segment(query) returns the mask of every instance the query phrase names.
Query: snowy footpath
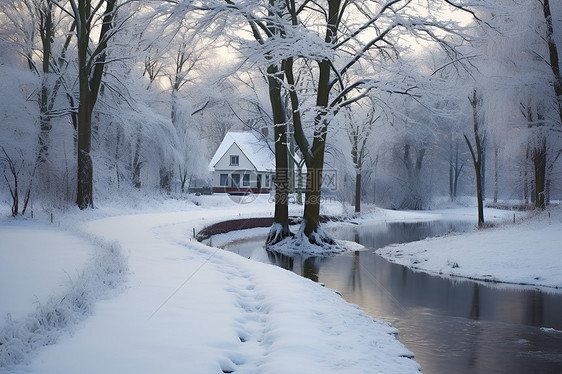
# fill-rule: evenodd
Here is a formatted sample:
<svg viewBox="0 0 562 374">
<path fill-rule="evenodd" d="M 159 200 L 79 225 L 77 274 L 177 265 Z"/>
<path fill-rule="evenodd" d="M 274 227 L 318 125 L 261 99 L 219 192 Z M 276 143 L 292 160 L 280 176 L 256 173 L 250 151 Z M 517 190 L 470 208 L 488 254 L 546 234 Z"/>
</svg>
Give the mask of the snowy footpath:
<svg viewBox="0 0 562 374">
<path fill-rule="evenodd" d="M 273 207 L 266 202 L 242 205 L 225 200 L 218 203 L 197 205 L 185 203 L 174 212 L 119 215 L 101 209 L 92 213 L 86 222 L 80 212 L 67 215 L 61 224 L 70 234 L 36 222 L 6 220 L 0 223 L 0 263 L 12 259 L 10 276 L 0 274 L 3 291 L 1 312 L 8 315 L 0 324 L 0 372 L 19 373 L 228 373 L 414 373 L 420 370 L 411 354 L 395 337 L 397 331 L 385 322 L 368 317 L 359 308 L 344 301 L 337 293 L 282 269 L 250 260 L 200 243 L 193 239 L 193 233 L 212 223 L 231 218 L 271 215 Z M 65 290 L 59 289 L 61 272 L 68 279 L 62 280 Z M 44 277 L 49 267 L 56 274 Z M 75 258 L 65 258 L 69 248 Z M 36 303 L 30 302 L 28 297 L 35 294 Z M 27 302 L 29 313 L 23 313 Z M 52 293 L 46 291 L 50 284 Z"/>
</svg>

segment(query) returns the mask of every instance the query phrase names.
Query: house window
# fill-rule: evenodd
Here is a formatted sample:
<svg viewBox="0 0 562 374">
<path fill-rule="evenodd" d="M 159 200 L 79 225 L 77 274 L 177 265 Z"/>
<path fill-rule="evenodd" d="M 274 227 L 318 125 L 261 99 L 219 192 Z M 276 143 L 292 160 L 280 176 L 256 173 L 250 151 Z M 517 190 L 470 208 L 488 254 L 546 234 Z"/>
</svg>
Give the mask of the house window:
<svg viewBox="0 0 562 374">
<path fill-rule="evenodd" d="M 239 164 L 239 155 L 230 155 L 230 165 L 233 166 L 238 166 Z"/>
<path fill-rule="evenodd" d="M 265 186 L 266 188 L 270 187 L 270 178 L 269 174 L 266 174 L 265 182 Z"/>
<path fill-rule="evenodd" d="M 228 174 L 220 174 L 220 186 L 227 186 L 228 184 Z"/>
<path fill-rule="evenodd" d="M 248 174 L 244 174 L 243 176 L 243 180 L 242 185 L 245 186 L 250 186 L 250 175 Z"/>
<path fill-rule="evenodd" d="M 240 185 L 240 174 L 232 174 L 231 177 L 231 187 L 234 188 L 238 188 Z"/>
</svg>

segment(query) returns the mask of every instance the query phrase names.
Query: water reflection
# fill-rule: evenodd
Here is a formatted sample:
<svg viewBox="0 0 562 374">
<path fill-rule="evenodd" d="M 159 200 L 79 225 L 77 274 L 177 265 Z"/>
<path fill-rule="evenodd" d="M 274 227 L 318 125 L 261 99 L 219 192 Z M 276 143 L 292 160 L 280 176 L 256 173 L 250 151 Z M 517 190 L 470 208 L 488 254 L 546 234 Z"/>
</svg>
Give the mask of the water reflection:
<svg viewBox="0 0 562 374">
<path fill-rule="evenodd" d="M 275 252 L 270 251 L 266 251 L 268 256 L 269 262 L 285 269 L 296 273 L 314 281 L 319 283 L 319 270 L 323 259 L 317 257 L 289 256 Z"/>
<path fill-rule="evenodd" d="M 357 304 L 369 315 L 387 320 L 400 330 L 399 339 L 413 352 L 424 373 L 562 373 L 562 292 L 510 286 L 504 286 L 433 276 L 387 262 L 371 250 L 354 252 L 328 258 L 290 257 L 264 251 L 262 238 L 254 238 L 227 248 L 248 257 L 275 264 L 339 291 L 348 302 Z M 347 226 L 330 229 L 331 234 L 339 239 L 352 240 L 374 249 L 390 244 L 417 240 L 451 231 L 471 229 L 471 224 L 455 222 L 417 222 L 410 223 Z M 540 327 L 553 328 L 561 332 L 544 332 Z"/>
<path fill-rule="evenodd" d="M 473 287 L 473 291 L 472 304 L 469 316 L 469 318 L 475 320 L 479 320 L 480 314 L 480 300 L 479 296 L 480 294 L 479 289 L 479 285 L 478 283 L 474 283 Z"/>
</svg>

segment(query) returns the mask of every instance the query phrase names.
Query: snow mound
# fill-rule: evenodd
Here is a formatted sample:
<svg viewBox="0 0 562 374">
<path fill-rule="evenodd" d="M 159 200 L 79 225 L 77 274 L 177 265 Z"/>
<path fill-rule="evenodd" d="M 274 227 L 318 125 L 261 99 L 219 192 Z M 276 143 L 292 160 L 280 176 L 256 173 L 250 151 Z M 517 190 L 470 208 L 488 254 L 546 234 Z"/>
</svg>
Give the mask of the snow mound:
<svg viewBox="0 0 562 374">
<path fill-rule="evenodd" d="M 349 249 L 344 245 L 348 242 L 343 241 L 339 241 L 334 244 L 325 244 L 319 245 L 310 243 L 306 237 L 302 237 L 298 234 L 294 237 L 289 237 L 276 244 L 267 246 L 267 250 L 291 257 L 298 255 L 301 256 L 322 257 L 333 256 L 348 251 L 355 249 Z"/>
</svg>

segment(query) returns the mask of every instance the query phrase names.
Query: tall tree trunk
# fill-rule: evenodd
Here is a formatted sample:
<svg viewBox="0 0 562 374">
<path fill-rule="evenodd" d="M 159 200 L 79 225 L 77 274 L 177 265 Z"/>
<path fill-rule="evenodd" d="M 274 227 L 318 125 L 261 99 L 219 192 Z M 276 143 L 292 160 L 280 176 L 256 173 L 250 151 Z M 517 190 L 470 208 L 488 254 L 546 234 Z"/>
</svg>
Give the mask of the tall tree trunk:
<svg viewBox="0 0 562 374">
<path fill-rule="evenodd" d="M 172 174 L 167 166 L 161 166 L 159 169 L 159 185 L 161 190 L 170 194 L 172 190 L 171 185 L 172 178 Z"/>
<path fill-rule="evenodd" d="M 311 243 L 320 244 L 317 240 L 323 241 L 330 244 L 334 242 L 329 238 L 314 234 L 319 233 L 320 213 L 321 185 L 324 159 L 325 141 L 327 126 L 323 121 L 323 113 L 319 113 L 315 120 L 315 131 L 312 145 L 309 144 L 304 133 L 300 115 L 298 95 L 294 90 L 289 91 L 293 116 L 293 121 L 295 133 L 295 140 L 303 154 L 307 170 L 303 219 L 301 230 Z M 319 63 L 320 69 L 320 77 L 317 96 L 317 106 L 324 109 L 327 107 L 329 92 L 329 72 L 330 66 L 328 61 L 323 61 Z M 285 64 L 285 75 L 290 86 L 294 86 L 295 82 L 293 70 L 293 61 L 290 57 Z"/>
<path fill-rule="evenodd" d="M 546 34 L 546 39 L 549 51 L 549 63 L 554 77 L 553 86 L 557 101 L 559 117 L 560 121 L 559 126 L 562 126 L 562 79 L 559 56 L 556 42 L 554 38 L 553 21 L 550 6 L 550 0 L 543 0 L 543 12 L 547 27 Z M 537 190 L 539 187 L 539 180 L 540 180 L 543 191 L 541 199 L 537 199 L 537 206 L 541 208 L 545 208 L 550 199 L 549 193 L 550 189 L 550 181 L 546 181 L 546 161 L 547 155 L 546 142 L 546 138 L 544 138 L 544 152 L 535 163 L 535 176 L 537 184 Z M 546 198 L 544 191 L 546 187 Z M 539 172 L 537 176 L 537 171 Z"/>
<path fill-rule="evenodd" d="M 482 198 L 484 203 L 486 199 L 486 171 L 485 173 L 486 167 L 486 148 L 487 144 L 486 139 L 486 135 L 484 132 L 484 134 L 481 138 L 481 180 Z"/>
<path fill-rule="evenodd" d="M 290 122 L 285 126 L 287 130 L 286 135 L 289 155 L 288 160 L 288 193 L 295 193 L 297 190 L 296 168 L 297 164 L 294 159 L 295 151 L 295 144 L 293 135 L 294 131 L 290 125 Z M 285 109 L 289 106 L 285 99 L 283 107 Z M 279 73 L 283 74 L 282 72 Z"/>
<path fill-rule="evenodd" d="M 312 244 L 316 244 L 320 245 L 324 243 L 332 244 L 333 240 L 322 235 L 319 229 L 320 219 L 321 190 L 326 140 L 328 125 L 325 118 L 327 110 L 329 98 L 330 61 L 324 60 L 319 63 L 319 78 L 316 107 L 320 110 L 315 119 L 315 128 L 313 141 L 311 149 L 312 162 L 307 167 L 307 184 L 305 197 L 304 220 L 304 233 Z M 326 39 L 331 41 L 330 32 L 330 28 L 328 28 Z"/>
<path fill-rule="evenodd" d="M 453 173 L 453 157 L 452 144 L 451 135 L 449 138 L 449 186 L 450 200 L 454 202 L 453 185 L 454 176 Z"/>
<path fill-rule="evenodd" d="M 474 90 L 472 98 L 469 98 L 473 112 L 473 132 L 475 143 L 475 150 L 474 148 L 466 135 L 464 137 L 472 157 L 474 167 L 476 176 L 477 197 L 478 205 L 478 227 L 482 228 L 484 224 L 483 196 L 482 185 L 482 173 L 481 169 L 482 163 L 482 151 L 480 138 L 479 109 L 481 100 L 478 96 L 476 90 Z"/>
<path fill-rule="evenodd" d="M 305 204 L 303 217 L 304 233 L 312 244 L 322 244 L 316 240 L 321 240 L 318 236 L 318 239 L 314 234 L 319 232 L 320 216 L 321 189 L 323 166 L 323 154 L 321 158 L 317 155 L 311 164 L 307 166 L 307 180 L 305 192 Z M 321 145 L 317 145 L 319 148 Z"/>
<path fill-rule="evenodd" d="M 329 60 L 325 59 L 318 63 L 319 72 L 316 96 L 316 105 L 318 112 L 314 120 L 315 130 L 309 157 L 310 161 L 307 165 L 307 185 L 305 198 L 304 219 L 304 227 L 302 231 L 307 237 L 310 243 L 319 245 L 328 244 L 334 244 L 334 241 L 322 232 L 319 227 L 320 219 L 321 190 L 325 151 L 326 139 L 328 127 L 328 120 L 326 117 L 329 105 L 331 64 Z M 324 41 L 327 43 L 334 43 L 337 38 L 341 0 L 328 0 L 328 6 L 327 23 Z M 302 146 L 300 150 L 307 151 Z M 297 127 L 294 133 L 298 133 Z"/>
<path fill-rule="evenodd" d="M 303 167 L 302 163 L 300 163 L 296 166 L 298 167 L 297 172 L 297 177 L 296 186 L 297 204 L 302 205 L 303 203 L 303 199 L 302 195 L 303 191 L 303 183 L 302 178 L 303 174 L 302 171 Z"/>
<path fill-rule="evenodd" d="M 48 155 L 49 140 L 49 136 L 51 129 L 51 120 L 49 106 L 51 100 L 49 89 L 49 79 L 52 44 L 54 36 L 52 17 L 52 0 L 47 0 L 43 9 L 41 9 L 40 24 L 40 34 L 42 46 L 42 74 L 40 97 L 40 116 L 39 120 L 40 124 L 39 145 L 39 149 L 37 159 L 38 163 L 45 163 Z M 55 91 L 51 93 L 55 96 Z"/>
<path fill-rule="evenodd" d="M 553 85 L 558 105 L 558 110 L 560 119 L 560 123 L 562 126 L 562 78 L 560 68 L 560 62 L 556 42 L 554 38 L 553 22 L 550 7 L 550 0 L 542 0 L 543 6 L 543 12 L 547 27 L 546 39 L 549 51 L 549 58 L 550 62 L 549 64 L 553 73 L 554 79 Z"/>
<path fill-rule="evenodd" d="M 535 207 L 543 209 L 546 207 L 545 191 L 546 179 L 546 157 L 547 153 L 546 138 L 545 136 L 540 136 L 531 153 L 531 158 L 533 162 L 535 179 L 534 197 Z"/>
<path fill-rule="evenodd" d="M 545 191 L 547 167 L 546 168 L 547 150 L 547 137 L 541 129 L 545 126 L 544 122 L 545 118 L 537 105 L 536 112 L 533 111 L 533 107 L 530 103 L 527 107 L 526 117 L 528 122 L 528 128 L 532 131 L 533 127 L 537 133 L 533 134 L 528 141 L 527 146 L 526 158 L 532 161 L 534 172 L 534 184 L 532 184 L 531 201 L 537 208 L 544 209 L 546 206 Z"/>
<path fill-rule="evenodd" d="M 525 151 L 525 162 L 523 165 L 523 172 L 522 170 L 523 178 L 523 200 L 525 204 L 529 204 L 529 185 L 528 170 L 529 156 L 529 150 L 530 146 L 527 142 L 527 147 Z"/>
<path fill-rule="evenodd" d="M 308 143 L 304 135 L 303 128 L 301 121 L 298 96 L 295 90 L 292 89 L 288 91 L 291 104 L 292 113 L 293 135 L 294 139 L 302 153 L 303 159 L 298 166 L 298 179 L 297 184 L 298 188 L 297 195 L 297 201 L 301 206 L 303 203 L 303 199 L 302 195 L 303 191 L 302 175 L 303 163 L 307 165 L 308 169 L 308 163 L 312 160 L 308 152 Z M 288 58 L 284 63 L 284 73 L 288 84 L 291 88 L 295 86 L 295 79 L 293 69 L 293 58 Z"/>
<path fill-rule="evenodd" d="M 49 136 L 51 129 L 51 121 L 48 108 L 48 98 L 49 96 L 47 84 L 47 77 L 44 76 L 42 80 L 41 87 L 40 119 L 39 120 L 40 124 L 39 147 L 38 157 L 37 158 L 40 163 L 45 163 L 47 159 L 48 155 L 49 140 Z"/>
<path fill-rule="evenodd" d="M 498 198 L 498 191 L 499 180 L 498 159 L 499 148 L 496 146 L 494 150 L 494 193 L 493 202 L 497 204 Z"/>
<path fill-rule="evenodd" d="M 288 198 L 288 162 L 287 131 L 285 111 L 281 95 L 281 83 L 284 75 L 276 65 L 270 65 L 267 70 L 268 75 L 269 95 L 272 109 L 274 125 L 275 155 L 276 168 L 275 187 L 275 202 L 274 221 L 265 244 L 269 245 L 273 245 L 292 235 L 289 229 Z"/>
<path fill-rule="evenodd" d="M 79 22 L 77 22 L 80 26 L 77 31 L 79 35 L 78 40 L 79 88 L 78 129 L 77 139 L 78 143 L 77 186 L 77 204 L 80 209 L 84 209 L 93 207 L 93 196 L 92 187 L 93 169 L 92 160 L 90 155 L 91 147 L 91 110 L 90 73 L 88 62 L 88 49 L 89 39 L 88 20 L 90 11 L 89 9 L 89 1 L 79 1 Z"/>
<path fill-rule="evenodd" d="M 134 188 L 140 189 L 141 185 L 140 174 L 142 165 L 140 161 L 140 150 L 142 142 L 140 133 L 139 133 L 136 140 L 135 145 L 134 157 L 132 163 L 132 173 L 133 171 L 132 180 Z"/>
<path fill-rule="evenodd" d="M 479 163 L 475 164 L 475 170 L 478 170 L 478 173 L 476 177 L 477 190 L 478 210 L 478 228 L 482 228 L 484 224 L 484 217 L 483 206 L 484 202 L 483 197 L 482 176 L 481 171 L 481 165 L 482 164 Z"/>
<path fill-rule="evenodd" d="M 415 150 L 415 162 L 413 161 L 412 148 L 409 143 L 404 143 L 404 152 L 402 160 L 406 170 L 408 188 L 407 193 L 400 205 L 400 209 L 412 209 L 416 210 L 423 209 L 424 203 L 424 198 L 421 187 L 421 172 L 426 149 L 425 147 Z"/>
<path fill-rule="evenodd" d="M 329 105 L 331 64 L 329 60 L 325 59 L 318 63 L 319 71 L 318 82 L 316 94 L 316 107 L 318 112 L 314 120 L 314 131 L 312 145 L 307 141 L 300 119 L 300 110 L 297 93 L 293 90 L 289 91 L 290 95 L 295 133 L 295 139 L 303 154 L 307 168 L 307 184 L 305 194 L 305 204 L 301 231 L 308 239 L 310 243 L 320 245 L 331 244 L 335 242 L 321 231 L 319 226 L 320 220 L 321 187 L 325 153 L 325 146 L 328 124 L 327 114 Z M 336 43 L 338 27 L 340 20 L 339 15 L 341 0 L 328 0 L 327 22 L 324 41 L 328 43 Z M 289 86 L 294 86 L 293 59 L 289 58 L 285 65 L 285 73 Z M 293 2 L 291 15 L 293 25 L 298 25 L 296 9 Z"/>
<path fill-rule="evenodd" d="M 464 162 L 459 164 L 459 144 L 460 143 L 456 142 L 455 149 L 454 179 L 453 186 L 453 195 L 455 199 L 456 199 L 458 192 L 458 183 L 460 175 L 464 166 Z"/>
<path fill-rule="evenodd" d="M 361 179 L 362 175 L 360 170 L 356 172 L 355 189 L 355 211 L 356 213 L 360 213 L 361 209 Z"/>
<path fill-rule="evenodd" d="M 77 27 L 78 42 L 79 95 L 78 124 L 77 139 L 78 156 L 77 169 L 77 204 L 80 209 L 93 208 L 93 165 L 91 156 L 92 118 L 93 110 L 99 94 L 106 60 L 106 53 L 107 43 L 113 27 L 116 0 L 105 0 L 106 7 L 103 16 L 102 25 L 99 31 L 99 41 L 93 55 L 89 57 L 90 32 L 95 15 L 91 14 L 92 10 L 90 0 L 79 0 L 75 15 Z"/>
<path fill-rule="evenodd" d="M 182 194 L 185 192 L 185 188 L 187 179 L 187 169 L 180 166 L 179 165 L 178 172 L 179 170 L 180 186 L 180 190 Z"/>
</svg>

